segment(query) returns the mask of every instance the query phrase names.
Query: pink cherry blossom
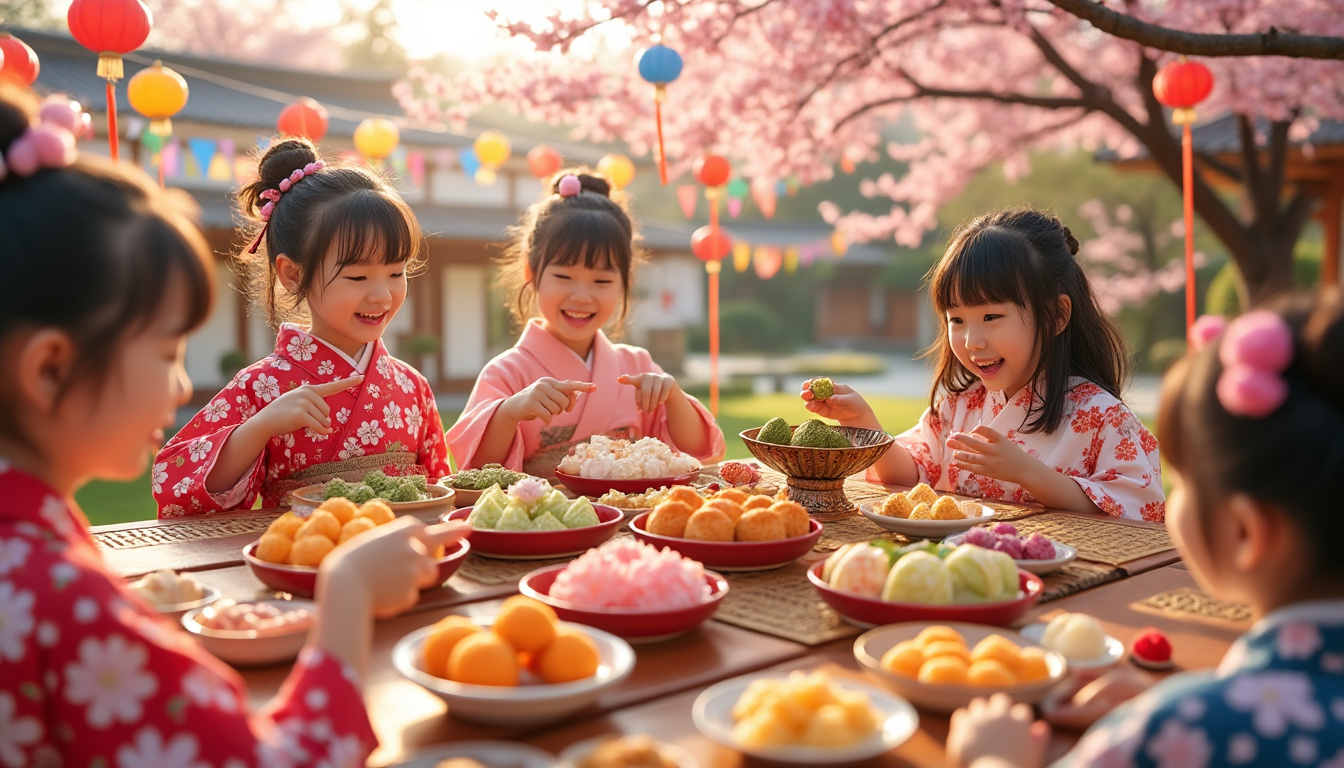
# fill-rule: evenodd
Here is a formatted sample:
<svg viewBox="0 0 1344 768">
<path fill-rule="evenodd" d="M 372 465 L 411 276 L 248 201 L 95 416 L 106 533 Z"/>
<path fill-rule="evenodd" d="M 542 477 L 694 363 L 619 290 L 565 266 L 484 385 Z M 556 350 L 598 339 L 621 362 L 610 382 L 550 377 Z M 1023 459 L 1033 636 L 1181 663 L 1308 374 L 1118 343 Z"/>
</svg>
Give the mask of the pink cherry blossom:
<svg viewBox="0 0 1344 768">
<path fill-rule="evenodd" d="M 1148 756 L 1154 760 L 1159 768 L 1198 768 L 1209 764 L 1213 751 L 1213 747 L 1203 729 L 1189 726 L 1176 719 L 1170 719 L 1165 721 L 1155 736 L 1148 741 L 1145 750 Z"/>
<path fill-rule="evenodd" d="M 1279 657 L 1285 660 L 1306 659 L 1310 658 L 1321 649 L 1323 642 L 1320 632 L 1316 625 L 1304 622 L 1291 622 L 1280 627 L 1276 635 L 1275 642 L 1276 652 Z"/>
<path fill-rule="evenodd" d="M 1253 730 L 1262 737 L 1277 738 L 1285 734 L 1290 727 L 1306 731 L 1315 731 L 1323 727 L 1326 719 L 1324 710 L 1315 699 L 1311 679 L 1301 672 L 1267 671 L 1262 673 L 1241 675 L 1232 680 L 1224 691 L 1224 697 L 1228 706 L 1235 711 L 1251 714 Z"/>
</svg>

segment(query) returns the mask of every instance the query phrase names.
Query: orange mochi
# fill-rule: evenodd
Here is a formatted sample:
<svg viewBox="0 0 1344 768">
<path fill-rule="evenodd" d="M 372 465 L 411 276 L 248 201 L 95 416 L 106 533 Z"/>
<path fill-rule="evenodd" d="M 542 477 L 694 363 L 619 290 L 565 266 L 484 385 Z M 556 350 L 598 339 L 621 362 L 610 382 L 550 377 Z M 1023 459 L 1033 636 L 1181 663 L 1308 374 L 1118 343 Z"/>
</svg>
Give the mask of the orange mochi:
<svg viewBox="0 0 1344 768">
<path fill-rule="evenodd" d="M 967 683 L 968 665 L 964 659 L 954 656 L 942 656 L 929 659 L 919 669 L 918 679 L 921 683 L 932 684 L 963 684 Z"/>
<path fill-rule="evenodd" d="M 772 503 L 769 509 L 781 517 L 785 525 L 785 536 L 791 538 L 807 534 L 810 529 L 810 518 L 806 509 L 799 503 L 788 500 L 780 500 Z"/>
<path fill-rule="evenodd" d="M 746 492 L 736 488 L 725 488 L 713 494 L 713 499 L 727 499 L 739 505 L 744 505 L 750 495 Z"/>
<path fill-rule="evenodd" d="M 287 511 L 279 517 L 268 526 L 267 532 L 280 534 L 290 539 L 295 538 L 295 534 L 306 521 L 291 511 Z"/>
<path fill-rule="evenodd" d="M 341 522 L 330 512 L 319 510 L 313 512 L 297 531 L 293 537 L 296 541 L 315 536 L 325 537 L 334 543 L 338 538 L 341 530 Z"/>
<path fill-rule="evenodd" d="M 348 498 L 340 497 L 333 498 L 324 500 L 316 509 L 329 512 L 334 515 L 343 526 L 350 521 L 355 515 L 357 510 L 357 505 Z"/>
<path fill-rule="evenodd" d="M 914 641 L 919 647 L 923 648 L 933 642 L 940 641 L 952 641 L 965 646 L 965 641 L 961 634 L 954 629 L 943 625 L 933 625 L 922 630 L 916 637 Z"/>
<path fill-rule="evenodd" d="M 426 639 L 422 649 L 422 655 L 425 671 L 436 676 L 444 678 L 449 678 L 449 660 L 452 651 L 463 638 L 484 631 L 467 616 L 450 615 L 433 625 L 433 631 Z"/>
<path fill-rule="evenodd" d="M 554 639 L 537 656 L 533 663 L 536 670 L 546 683 L 553 684 L 579 680 L 596 674 L 600 663 L 600 656 L 596 643 L 582 630 L 566 625 L 556 627 Z"/>
<path fill-rule="evenodd" d="M 479 632 L 465 635 L 458 640 L 449 653 L 447 666 L 449 679 L 460 683 L 496 686 L 517 686 L 520 674 L 517 653 L 508 642 L 492 633 Z"/>
<path fill-rule="evenodd" d="M 922 649 L 927 659 L 932 659 L 944 656 L 952 656 L 960 659 L 968 664 L 970 663 L 969 653 L 965 645 L 950 640 L 939 640 L 926 644 Z"/>
<path fill-rule="evenodd" d="M 969 660 L 973 663 L 985 660 L 996 660 L 1009 670 L 1015 673 L 1018 666 L 1021 651 L 1017 645 L 1003 636 L 995 633 L 987 636 L 978 643 L 970 653 Z"/>
<path fill-rule="evenodd" d="M 333 540 L 321 535 L 311 535 L 296 540 L 290 550 L 288 560 L 291 565 L 316 567 L 335 547 Z"/>
<path fill-rule="evenodd" d="M 372 520 L 375 524 L 380 525 L 392 522 L 395 518 L 395 514 L 385 501 L 381 499 L 373 499 L 359 506 L 355 514 L 358 516 L 366 517 Z"/>
<path fill-rule="evenodd" d="M 293 542 L 290 538 L 281 533 L 267 532 L 261 536 L 257 546 L 256 557 L 266 562 L 282 564 L 288 561 Z"/>
<path fill-rule="evenodd" d="M 721 512 L 731 520 L 734 526 L 738 524 L 743 514 L 743 509 L 740 503 L 734 501 L 726 498 L 715 498 L 706 502 L 700 510 L 715 509 Z"/>
<path fill-rule="evenodd" d="M 904 641 L 899 643 L 884 654 L 880 662 L 882 669 L 888 672 L 916 679 L 925 660 L 924 652 L 912 641 Z"/>
<path fill-rule="evenodd" d="M 532 654 L 542 650 L 552 643 L 557 634 L 558 617 L 550 606 L 523 595 L 516 595 L 505 600 L 492 628 L 492 632 L 507 642 L 519 652 Z"/>
<path fill-rule="evenodd" d="M 752 495 L 746 501 L 742 503 L 744 513 L 753 509 L 764 508 L 770 507 L 775 501 L 772 497 L 763 495 Z"/>
<path fill-rule="evenodd" d="M 1033 682 L 1049 678 L 1051 674 L 1045 650 L 1035 647 L 1028 647 L 1021 650 L 1018 661 L 1017 674 L 1022 682 Z"/>
<path fill-rule="evenodd" d="M 696 510 L 684 501 L 670 499 L 656 505 L 646 520 L 645 525 L 648 532 L 655 535 L 683 538 L 687 523 Z"/>
<path fill-rule="evenodd" d="M 355 536 L 373 529 L 377 526 L 372 520 L 366 517 L 356 517 L 351 519 L 342 526 L 338 539 L 338 543 L 343 543 L 347 540 Z"/>
<path fill-rule="evenodd" d="M 692 512 L 698 509 L 704 502 L 704 497 L 692 487 L 688 486 L 674 486 L 665 496 L 664 501 L 679 501 L 684 503 L 689 507 Z"/>
<path fill-rule="evenodd" d="M 986 687 L 1001 687 L 1013 685 L 1017 682 L 1017 678 L 1013 671 L 997 660 L 991 659 L 982 659 L 971 664 L 967 671 L 966 681 L 971 685 Z"/>
</svg>

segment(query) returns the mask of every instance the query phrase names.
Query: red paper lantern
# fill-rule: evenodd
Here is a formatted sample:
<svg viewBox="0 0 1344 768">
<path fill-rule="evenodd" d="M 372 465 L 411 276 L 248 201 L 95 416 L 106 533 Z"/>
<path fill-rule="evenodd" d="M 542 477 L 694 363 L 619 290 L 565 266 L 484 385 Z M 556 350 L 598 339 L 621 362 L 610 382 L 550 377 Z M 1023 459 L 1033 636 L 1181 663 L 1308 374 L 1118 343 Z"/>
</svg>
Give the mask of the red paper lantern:
<svg viewBox="0 0 1344 768">
<path fill-rule="evenodd" d="M 732 169 L 728 160 L 724 157 L 712 154 L 706 154 L 695 161 L 693 171 L 695 178 L 701 183 L 708 187 L 720 187 L 729 181 Z"/>
<path fill-rule="evenodd" d="M 1191 109 L 1209 95 L 1213 87 L 1213 77 L 1208 68 L 1197 62 L 1190 62 L 1183 57 L 1177 61 L 1169 63 L 1160 69 L 1153 79 L 1153 92 L 1157 100 L 1164 105 L 1177 110 L 1179 114 L 1173 118 L 1178 124 L 1187 120 L 1193 123 L 1193 113 Z"/>
<path fill-rule="evenodd" d="M 141 0 L 74 0 L 68 11 L 67 20 L 72 35 L 83 46 L 99 54 L 98 75 L 110 80 L 123 78 L 121 55 L 133 51 L 144 43 L 152 27 L 152 17 L 149 10 Z"/>
<path fill-rule="evenodd" d="M 528 167 L 533 176 L 539 179 L 546 179 L 561 169 L 563 162 L 561 154 L 555 149 L 543 144 L 535 147 L 528 153 L 526 158 Z"/>
<path fill-rule="evenodd" d="M 703 261 L 710 262 L 716 262 L 723 259 L 731 253 L 733 244 L 731 236 L 724 229 L 710 226 L 704 226 L 697 229 L 691 237 L 692 250 L 695 256 Z"/>
<path fill-rule="evenodd" d="M 0 80 L 10 80 L 25 86 L 31 85 L 38 76 L 40 68 L 38 57 L 33 49 L 19 39 L 6 32 L 0 32 Z"/>
<path fill-rule="evenodd" d="M 321 141 L 328 129 L 328 113 L 322 105 L 313 99 L 305 97 L 288 105 L 280 112 L 277 122 L 277 130 L 283 135 L 305 137 L 315 143 Z"/>
</svg>

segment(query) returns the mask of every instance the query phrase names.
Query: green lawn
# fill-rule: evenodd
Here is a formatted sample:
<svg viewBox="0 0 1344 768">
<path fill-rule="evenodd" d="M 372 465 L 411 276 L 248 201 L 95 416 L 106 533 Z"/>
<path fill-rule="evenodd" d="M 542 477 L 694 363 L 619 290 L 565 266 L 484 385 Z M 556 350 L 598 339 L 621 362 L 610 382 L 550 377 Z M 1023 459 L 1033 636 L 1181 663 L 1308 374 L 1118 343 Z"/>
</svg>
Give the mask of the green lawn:
<svg viewBox="0 0 1344 768">
<path fill-rule="evenodd" d="M 75 497 L 93 525 L 152 519 L 157 513 L 149 488 L 148 471 L 137 480 L 123 483 L 95 481 L 83 487 Z M 750 454 L 737 436 L 741 431 L 761 425 L 770 418 L 780 416 L 792 423 L 799 423 L 810 416 L 796 395 L 777 394 L 761 396 L 746 395 L 724 398 L 721 402 L 720 423 L 728 439 L 728 458 L 748 458 Z M 923 400 L 878 397 L 870 400 L 882 421 L 890 430 L 903 430 L 918 418 L 924 406 Z M 457 412 L 445 412 L 440 415 L 445 424 L 451 425 L 457 418 Z"/>
</svg>

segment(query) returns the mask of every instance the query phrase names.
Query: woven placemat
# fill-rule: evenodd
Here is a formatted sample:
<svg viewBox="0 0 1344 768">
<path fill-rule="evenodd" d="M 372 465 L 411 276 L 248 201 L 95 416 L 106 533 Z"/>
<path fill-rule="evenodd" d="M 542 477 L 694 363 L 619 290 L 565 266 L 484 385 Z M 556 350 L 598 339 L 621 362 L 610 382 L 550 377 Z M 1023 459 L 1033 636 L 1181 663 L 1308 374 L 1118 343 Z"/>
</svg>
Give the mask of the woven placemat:
<svg viewBox="0 0 1344 768">
<path fill-rule="evenodd" d="M 1136 610 L 1182 620 L 1194 620 L 1217 624 L 1247 626 L 1255 619 L 1251 607 L 1243 604 L 1218 600 L 1195 588 L 1183 587 L 1154 595 L 1131 605 Z"/>
<path fill-rule="evenodd" d="M 1044 508 L 1039 505 L 996 500 L 985 500 L 957 494 L 948 494 L 959 500 L 970 500 L 985 504 L 996 511 L 995 521 L 1013 521 L 1043 513 Z M 846 496 L 857 505 L 884 500 L 895 491 L 909 490 L 894 486 L 890 489 L 875 484 L 861 477 L 850 477 L 845 480 L 844 489 Z M 768 468 L 761 467 L 763 480 L 783 486 L 788 482 L 785 476 Z"/>
<path fill-rule="evenodd" d="M 805 575 L 809 564 L 795 562 L 785 567 L 771 571 L 725 575 L 731 587 L 713 618 L 729 624 L 811 646 L 860 634 L 863 630 L 846 622 L 823 602 Z"/>
<path fill-rule="evenodd" d="M 1014 522 L 1020 535 L 1037 533 L 1076 548 L 1080 559 L 1117 566 L 1139 558 L 1173 549 L 1174 545 L 1165 528 L 1130 525 L 1101 518 L 1092 518 L 1054 513 L 1045 513 Z"/>
<path fill-rule="evenodd" d="M 1124 578 L 1124 572 L 1117 567 L 1109 565 L 1076 560 L 1055 572 L 1043 577 L 1044 589 L 1039 602 L 1046 602 L 1064 597 L 1107 583 Z"/>
<path fill-rule="evenodd" d="M 127 549 L 227 537 L 231 536 L 264 532 L 277 516 L 278 512 L 223 519 L 214 519 L 207 517 L 176 522 L 170 525 L 160 525 L 96 533 L 92 534 L 93 539 L 102 547 L 108 549 Z"/>
<path fill-rule="evenodd" d="M 512 582 L 516 583 L 526 574 L 536 569 L 568 561 L 571 557 L 543 560 L 513 560 L 493 559 L 472 553 L 461 565 L 455 575 L 485 585 L 495 585 Z"/>
</svg>

